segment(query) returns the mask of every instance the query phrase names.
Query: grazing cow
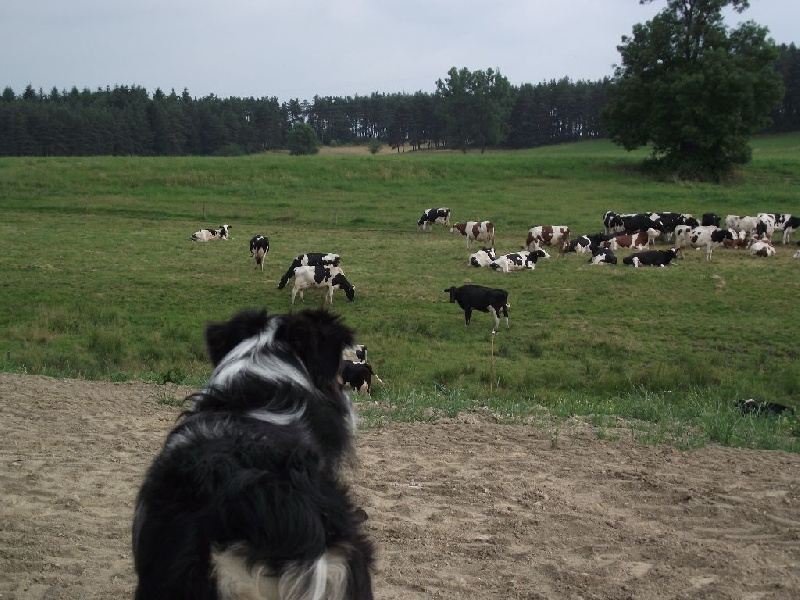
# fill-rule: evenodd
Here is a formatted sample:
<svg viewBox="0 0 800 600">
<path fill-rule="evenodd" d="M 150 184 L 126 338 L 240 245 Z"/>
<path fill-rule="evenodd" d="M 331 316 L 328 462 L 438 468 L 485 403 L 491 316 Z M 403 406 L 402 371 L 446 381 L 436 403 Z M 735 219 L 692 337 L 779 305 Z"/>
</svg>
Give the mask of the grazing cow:
<svg viewBox="0 0 800 600">
<path fill-rule="evenodd" d="M 621 248 L 626 248 L 639 250 L 643 250 L 652 244 L 655 239 L 661 233 L 654 228 L 650 228 L 645 231 L 641 231 L 632 233 L 618 234 L 611 239 L 609 247 L 613 250 L 617 250 Z"/>
<path fill-rule="evenodd" d="M 348 360 L 342 360 L 341 376 L 342 383 L 345 387 L 353 390 L 365 395 L 371 394 L 371 384 L 374 373 L 370 364 L 366 362 L 356 362 Z"/>
<path fill-rule="evenodd" d="M 327 288 L 325 300 L 328 305 L 332 305 L 334 289 L 343 289 L 349 301 L 354 301 L 354 287 L 346 278 L 340 267 L 330 265 L 298 266 L 294 272 L 294 285 L 292 291 L 292 305 L 298 292 L 304 303 L 304 290 L 315 287 Z"/>
<path fill-rule="evenodd" d="M 624 230 L 624 224 L 620 216 L 616 213 L 612 211 L 607 211 L 604 215 L 603 219 L 603 223 L 605 228 L 605 233 L 620 232 Z"/>
<path fill-rule="evenodd" d="M 459 287 L 452 286 L 443 292 L 450 294 L 450 303 L 457 302 L 464 312 L 466 325 L 469 326 L 473 310 L 492 313 L 495 319 L 495 323 L 492 333 L 496 335 L 499 331 L 500 313 L 505 316 L 507 328 L 509 328 L 508 309 L 508 292 L 502 289 L 490 288 L 478 285 L 464 285 Z"/>
<path fill-rule="evenodd" d="M 598 247 L 592 252 L 592 256 L 588 262 L 595 265 L 600 264 L 605 264 L 616 265 L 618 261 L 616 256 L 613 251 L 609 248 Z"/>
<path fill-rule="evenodd" d="M 563 254 L 565 246 L 569 243 L 570 228 L 566 226 L 535 226 L 530 228 L 527 234 L 525 244 L 521 249 L 532 251 L 542 246 L 550 246 L 558 248 L 559 254 Z"/>
<path fill-rule="evenodd" d="M 427 229 L 428 225 L 440 224 L 446 227 L 450 227 L 450 209 L 445 207 L 441 207 L 439 208 L 430 208 L 425 210 L 418 222 L 418 226 L 423 231 Z"/>
<path fill-rule="evenodd" d="M 667 250 L 651 250 L 632 254 L 623 259 L 623 263 L 636 267 L 645 266 L 656 266 L 665 267 L 669 265 L 671 261 L 677 257 L 677 252 L 675 248 Z"/>
<path fill-rule="evenodd" d="M 293 260 L 289 268 L 279 281 L 276 289 L 283 289 L 295 273 L 295 269 L 302 266 L 309 266 L 324 265 L 339 266 L 340 262 L 340 255 L 331 253 L 307 253 L 296 256 Z"/>
<path fill-rule="evenodd" d="M 701 220 L 701 226 L 710 226 L 719 227 L 721 219 L 719 216 L 714 213 L 703 213 Z"/>
<path fill-rule="evenodd" d="M 226 225 L 221 225 L 219 229 L 201 229 L 191 235 L 191 241 L 198 241 L 205 242 L 219 240 L 228 240 L 228 232 L 232 225 L 224 224 Z"/>
<path fill-rule="evenodd" d="M 496 258 L 489 266 L 493 269 L 508 273 L 508 272 L 529 269 L 535 269 L 537 261 L 541 258 L 549 259 L 550 255 L 546 251 L 540 249 L 529 252 L 525 250 L 519 252 L 506 254 Z"/>
<path fill-rule="evenodd" d="M 266 254 L 269 250 L 269 241 L 266 236 L 256 235 L 250 241 L 250 251 L 251 257 L 254 257 L 256 268 L 260 267 L 263 272 L 263 265 Z"/>
<path fill-rule="evenodd" d="M 623 224 L 622 230 L 626 233 L 632 233 L 654 229 L 660 233 L 664 231 L 664 225 L 659 216 L 654 213 L 634 213 L 632 214 L 624 214 L 619 216 Z"/>
<path fill-rule="evenodd" d="M 679 226 L 676 230 L 676 247 L 685 259 L 684 247 L 706 248 L 706 259 L 711 260 L 713 248 L 721 246 L 735 248 L 742 247 L 745 243 L 743 237 L 734 230 L 730 229 L 726 230 L 711 226 L 702 226 L 689 229 L 685 229 L 686 226 Z"/>
<path fill-rule="evenodd" d="M 774 256 L 776 251 L 772 244 L 765 240 L 754 240 L 750 246 L 750 254 L 753 256 L 765 257 Z"/>
<path fill-rule="evenodd" d="M 492 221 L 470 221 L 465 223 L 456 222 L 451 228 L 450 232 L 457 232 L 466 237 L 466 245 L 469 249 L 473 241 L 479 241 L 491 246 L 494 244 L 495 236 L 495 229 Z"/>
<path fill-rule="evenodd" d="M 494 249 L 489 247 L 484 246 L 482 249 L 470 255 L 469 264 L 474 267 L 484 267 L 489 266 L 492 261 L 495 260 L 496 256 Z"/>
</svg>

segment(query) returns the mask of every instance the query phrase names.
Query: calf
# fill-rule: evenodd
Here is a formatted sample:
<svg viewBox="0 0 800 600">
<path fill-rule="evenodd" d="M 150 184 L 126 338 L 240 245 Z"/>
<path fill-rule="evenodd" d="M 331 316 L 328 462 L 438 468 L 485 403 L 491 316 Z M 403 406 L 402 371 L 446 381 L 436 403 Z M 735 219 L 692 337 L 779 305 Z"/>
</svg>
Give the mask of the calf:
<svg viewBox="0 0 800 600">
<path fill-rule="evenodd" d="M 325 265 L 338 266 L 340 262 L 340 255 L 331 253 L 307 253 L 296 256 L 293 260 L 289 268 L 279 281 L 276 289 L 283 289 L 291 278 L 294 277 L 295 269 L 302 266 L 308 266 Z"/>
<path fill-rule="evenodd" d="M 294 285 L 292 291 L 292 306 L 299 291 L 301 299 L 304 303 L 304 291 L 312 287 L 327 288 L 325 299 L 326 303 L 331 305 L 333 301 L 333 293 L 335 289 L 343 289 L 349 301 L 354 301 L 354 287 L 346 278 L 340 267 L 329 265 L 316 265 L 312 266 L 301 266 L 296 268 L 294 274 Z"/>
<path fill-rule="evenodd" d="M 508 309 L 508 292 L 502 289 L 490 288 L 478 285 L 464 285 L 459 287 L 452 286 L 443 292 L 450 294 L 450 303 L 457 302 L 464 312 L 466 325 L 469 326 L 473 310 L 492 313 L 495 319 L 495 323 L 492 333 L 496 335 L 499 331 L 500 313 L 505 316 L 507 328 L 509 328 Z"/>
<path fill-rule="evenodd" d="M 480 241 L 490 246 L 494 245 L 495 235 L 495 229 L 492 221 L 469 221 L 465 223 L 456 222 L 451 229 L 451 233 L 456 231 L 466 237 L 466 245 L 469 249 L 473 241 Z"/>
<path fill-rule="evenodd" d="M 494 249 L 489 247 L 484 246 L 482 249 L 470 255 L 469 264 L 474 267 L 484 267 L 489 266 L 492 261 L 495 260 L 496 256 Z"/>
<path fill-rule="evenodd" d="M 370 364 L 366 362 L 356 362 L 347 360 L 343 360 L 340 374 L 343 386 L 363 394 L 367 395 L 371 394 L 371 384 L 374 373 Z"/>
<path fill-rule="evenodd" d="M 616 256 L 610 248 L 598 248 L 592 253 L 592 257 L 587 261 L 591 264 L 605 264 L 616 265 L 618 261 Z"/>
<path fill-rule="evenodd" d="M 256 268 L 260 267 L 263 272 L 263 265 L 266 254 L 269 250 L 269 241 L 267 237 L 260 235 L 255 235 L 250 241 L 250 251 L 251 257 L 254 257 Z"/>
<path fill-rule="evenodd" d="M 588 235 L 582 235 L 569 241 L 564 250 L 565 253 L 587 254 L 591 254 L 597 246 Z"/>
<path fill-rule="evenodd" d="M 651 245 L 660 232 L 654 228 L 650 228 L 645 231 L 641 231 L 633 233 L 618 234 L 610 240 L 610 247 L 613 251 L 622 248 L 626 248 L 642 250 Z"/>
<path fill-rule="evenodd" d="M 425 210 L 418 222 L 418 227 L 423 231 L 427 229 L 428 225 L 440 224 L 446 227 L 450 227 L 450 209 L 445 207 L 441 207 L 439 208 L 430 208 Z"/>
<path fill-rule="evenodd" d="M 499 270 L 503 272 L 508 272 L 529 269 L 534 269 L 539 258 L 549 258 L 549 254 L 541 248 L 530 252 L 525 250 L 500 256 L 490 263 L 490 267 L 495 270 Z"/>
<path fill-rule="evenodd" d="M 221 225 L 219 229 L 201 229 L 191 235 L 191 241 L 198 241 L 205 242 L 219 240 L 228 240 L 228 231 L 231 227 L 231 225 Z"/>
<path fill-rule="evenodd" d="M 635 253 L 623 259 L 623 263 L 636 267 L 645 266 L 656 266 L 665 267 L 669 265 L 671 261 L 677 257 L 677 250 L 673 248 L 669 250 L 651 250 L 643 252 Z"/>
<path fill-rule="evenodd" d="M 750 253 L 752 256 L 767 257 L 774 256 L 776 251 L 772 244 L 765 240 L 754 240 L 750 246 Z"/>
</svg>

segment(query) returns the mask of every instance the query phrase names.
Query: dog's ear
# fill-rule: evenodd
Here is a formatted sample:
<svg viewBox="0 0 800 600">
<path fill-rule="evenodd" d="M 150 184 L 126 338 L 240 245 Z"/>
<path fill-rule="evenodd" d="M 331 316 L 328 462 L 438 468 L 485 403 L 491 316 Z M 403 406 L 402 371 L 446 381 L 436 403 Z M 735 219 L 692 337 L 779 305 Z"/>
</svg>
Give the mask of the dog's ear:
<svg viewBox="0 0 800 600">
<path fill-rule="evenodd" d="M 343 348 L 355 342 L 353 331 L 342 323 L 339 317 L 324 310 L 304 310 L 290 315 L 279 328 L 276 336 L 289 346 L 301 358 L 316 385 L 320 387 L 334 380 L 338 374 Z"/>
<path fill-rule="evenodd" d="M 213 366 L 216 367 L 225 356 L 242 341 L 259 334 L 265 327 L 268 320 L 267 311 L 253 309 L 241 311 L 228 321 L 217 323 L 208 323 L 206 329 L 206 342 L 209 355 Z"/>
</svg>

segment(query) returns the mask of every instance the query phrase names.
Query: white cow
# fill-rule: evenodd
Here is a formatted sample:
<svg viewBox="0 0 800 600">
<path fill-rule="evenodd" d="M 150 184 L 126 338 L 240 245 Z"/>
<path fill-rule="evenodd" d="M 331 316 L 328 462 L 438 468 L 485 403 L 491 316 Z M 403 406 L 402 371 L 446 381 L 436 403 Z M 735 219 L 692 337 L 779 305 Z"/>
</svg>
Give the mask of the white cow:
<svg viewBox="0 0 800 600">
<path fill-rule="evenodd" d="M 302 266 L 294 268 L 294 283 L 292 291 L 292 304 L 294 304 L 295 298 L 298 293 L 304 303 L 304 291 L 310 288 L 327 288 L 325 300 L 330 306 L 333 300 L 333 293 L 335 289 L 343 289 L 349 301 L 354 301 L 354 287 L 346 278 L 342 269 L 337 266 L 320 264 L 313 266 Z"/>
</svg>

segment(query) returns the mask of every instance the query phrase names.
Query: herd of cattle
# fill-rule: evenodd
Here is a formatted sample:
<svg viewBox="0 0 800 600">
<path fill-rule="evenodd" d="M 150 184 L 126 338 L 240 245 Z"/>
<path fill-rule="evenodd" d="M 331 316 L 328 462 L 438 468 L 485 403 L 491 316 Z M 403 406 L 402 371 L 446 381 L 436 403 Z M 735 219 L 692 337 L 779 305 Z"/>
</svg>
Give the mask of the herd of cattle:
<svg viewBox="0 0 800 600">
<path fill-rule="evenodd" d="M 713 248 L 748 248 L 751 255 L 767 257 L 776 254 L 772 239 L 777 232 L 782 233 L 782 244 L 790 244 L 792 233 L 800 227 L 800 215 L 760 213 L 755 216 L 726 215 L 722 228 L 722 218 L 712 213 L 703 214 L 700 222 L 690 214 L 673 212 L 621 214 L 609 211 L 603 215 L 604 231 L 572 237 L 568 226 L 535 226 L 528 230 L 524 243 L 519 251 L 498 255 L 494 251 L 495 227 L 491 221 L 473 221 L 450 223 L 450 208 L 441 207 L 426 209 L 416 224 L 422 232 L 439 224 L 464 237 L 468 251 L 474 242 L 483 243 L 482 248 L 469 256 L 468 264 L 474 267 L 486 267 L 505 273 L 521 270 L 534 270 L 539 259 L 549 259 L 548 247 L 560 256 L 570 253 L 589 255 L 588 263 L 615 265 L 619 262 L 615 252 L 621 249 L 634 250 L 621 261 L 630 266 L 667 266 L 679 257 L 684 258 L 686 248 L 706 249 L 706 260 L 711 260 Z M 283 289 L 293 278 L 292 305 L 298 293 L 304 302 L 304 291 L 313 288 L 326 289 L 325 302 L 332 305 L 334 290 L 341 289 L 349 301 L 355 301 L 355 288 L 347 279 L 340 265 L 340 255 L 332 253 L 307 253 L 296 256 L 278 283 L 278 289 Z M 499 332 L 500 316 L 504 316 L 508 328 L 508 291 L 473 284 L 447 288 L 451 303 L 459 303 L 469 327 L 473 310 L 491 313 L 494 317 L 493 335 Z M 368 392 L 374 372 L 366 357 L 365 347 L 361 347 L 362 356 L 344 358 L 343 379 L 351 388 Z M 267 236 L 257 235 L 250 240 L 250 254 L 261 271 L 270 245 Z M 231 226 L 227 224 L 215 229 L 202 229 L 192 234 L 191 241 L 227 240 Z M 655 241 L 663 241 L 671 246 L 667 249 L 653 249 Z M 800 259 L 800 249 L 793 256 Z"/>
</svg>

